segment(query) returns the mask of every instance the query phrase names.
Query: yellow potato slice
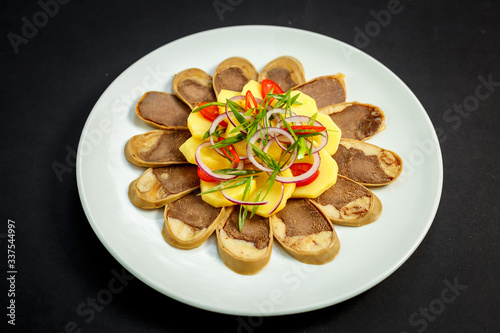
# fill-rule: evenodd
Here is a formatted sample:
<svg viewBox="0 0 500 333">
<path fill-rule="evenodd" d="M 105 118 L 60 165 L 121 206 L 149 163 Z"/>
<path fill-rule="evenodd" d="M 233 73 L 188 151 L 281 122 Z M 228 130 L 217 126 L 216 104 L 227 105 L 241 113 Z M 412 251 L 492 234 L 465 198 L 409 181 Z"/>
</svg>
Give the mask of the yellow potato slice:
<svg viewBox="0 0 500 333">
<path fill-rule="evenodd" d="M 309 184 L 304 186 L 296 187 L 292 195 L 292 198 L 316 198 L 336 183 L 338 167 L 336 162 L 324 149 L 320 151 L 321 163 L 319 169 L 319 175 L 314 181 Z M 298 163 L 302 162 L 309 163 L 313 164 L 313 158 L 308 156 L 303 159 L 295 161 Z"/>
</svg>

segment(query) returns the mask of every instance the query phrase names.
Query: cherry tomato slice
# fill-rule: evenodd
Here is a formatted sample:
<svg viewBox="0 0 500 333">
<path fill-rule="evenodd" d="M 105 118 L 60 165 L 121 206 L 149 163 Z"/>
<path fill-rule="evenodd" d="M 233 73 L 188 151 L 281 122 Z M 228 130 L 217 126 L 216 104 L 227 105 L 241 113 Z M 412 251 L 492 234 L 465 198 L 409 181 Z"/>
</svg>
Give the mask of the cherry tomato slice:
<svg viewBox="0 0 500 333">
<path fill-rule="evenodd" d="M 200 168 L 198 166 L 197 171 L 197 173 L 200 179 L 206 182 L 218 182 L 218 180 L 207 174 Z"/>
<path fill-rule="evenodd" d="M 220 114 L 219 113 L 219 107 L 215 105 L 213 105 L 204 108 L 200 110 L 201 115 L 206 119 L 213 122 Z M 227 123 L 226 121 L 222 121 L 218 124 L 222 127 L 227 127 Z M 200 106 L 207 104 L 207 102 L 203 102 L 199 103 L 199 107 Z"/>
<path fill-rule="evenodd" d="M 290 168 L 291 172 L 294 177 L 299 176 L 307 172 L 312 166 L 312 164 L 308 163 L 294 163 Z M 317 170 L 310 178 L 296 183 L 296 187 L 299 187 L 307 185 L 313 182 L 319 175 L 319 170 Z"/>
<path fill-rule="evenodd" d="M 264 99 L 268 93 L 272 91 L 273 94 L 281 94 L 285 93 L 283 91 L 276 82 L 273 81 L 268 79 L 264 79 L 261 83 L 261 90 L 262 98 Z"/>
</svg>

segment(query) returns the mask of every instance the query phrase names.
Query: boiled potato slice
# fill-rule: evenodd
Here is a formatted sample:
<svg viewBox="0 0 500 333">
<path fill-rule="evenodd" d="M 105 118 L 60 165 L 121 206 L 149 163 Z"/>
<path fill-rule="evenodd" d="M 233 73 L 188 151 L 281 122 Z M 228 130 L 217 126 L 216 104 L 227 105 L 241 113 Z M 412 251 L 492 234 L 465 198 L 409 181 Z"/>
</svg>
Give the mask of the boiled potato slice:
<svg viewBox="0 0 500 333">
<path fill-rule="evenodd" d="M 249 89 L 250 90 L 254 97 L 259 98 L 261 99 L 262 95 L 261 94 L 261 84 L 254 80 L 251 80 L 244 86 L 241 93 L 242 95 L 246 95 L 246 93 Z"/>
<path fill-rule="evenodd" d="M 227 159 L 218 154 L 215 150 L 209 147 L 203 147 L 200 153 L 202 160 L 209 168 L 213 170 L 229 168 L 232 166 L 231 162 Z M 179 149 L 184 155 L 189 163 L 196 164 L 195 155 L 198 146 L 204 142 L 203 140 L 192 137 L 179 147 Z"/>
<path fill-rule="evenodd" d="M 298 94 L 300 94 L 298 98 L 297 97 L 297 102 L 303 103 L 300 105 L 293 105 L 292 108 L 293 112 L 294 112 L 298 115 L 303 115 L 311 117 L 312 116 L 316 113 L 318 112 L 318 111 L 315 100 L 309 96 L 301 92 L 297 91 L 292 91 L 291 94 L 292 97 Z"/>
<path fill-rule="evenodd" d="M 202 199 L 206 202 L 215 207 L 223 207 L 235 205 L 235 204 L 225 198 L 220 190 L 212 193 L 202 194 Z M 232 198 L 238 200 L 242 200 L 244 194 L 246 183 L 237 187 L 225 190 L 225 193 Z M 219 182 L 210 182 L 200 181 L 200 188 L 202 193 L 211 189 L 215 186 L 219 184 Z M 249 195 L 251 197 L 256 187 L 256 181 L 254 178 L 250 186 L 250 190 Z"/>
<path fill-rule="evenodd" d="M 294 198 L 316 198 L 336 183 L 338 167 L 336 162 L 324 149 L 320 151 L 321 163 L 319 169 L 319 175 L 314 181 L 309 184 L 304 186 L 296 187 L 291 197 Z M 313 158 L 309 156 L 304 157 L 306 158 L 300 160 L 296 160 L 296 163 L 304 162 L 313 164 Z"/>
<path fill-rule="evenodd" d="M 188 117 L 187 122 L 188 128 L 194 138 L 203 139 L 204 134 L 208 131 L 212 123 L 212 122 L 203 117 L 201 113 L 200 112 L 196 112 L 196 113 L 191 112 L 189 116 Z"/>
<path fill-rule="evenodd" d="M 330 155 L 334 155 L 337 150 L 341 137 L 341 132 L 340 128 L 336 125 L 330 117 L 322 113 L 318 113 L 316 120 L 320 123 L 327 128 L 328 141 L 327 145 L 323 149 Z M 315 141 L 319 142 L 320 138 L 316 136 Z"/>
<path fill-rule="evenodd" d="M 259 190 L 262 189 L 260 196 L 258 201 L 268 201 L 267 204 L 258 206 L 256 214 L 261 216 L 266 217 L 270 216 L 269 213 L 277 204 L 281 197 L 281 183 L 275 181 L 272 186 L 270 191 L 264 199 L 263 197 L 267 191 L 268 185 L 266 182 L 270 176 L 263 172 L 257 175 L 256 180 L 256 189 L 250 197 L 250 201 L 256 201 L 256 197 Z M 282 200 L 278 207 L 274 212 L 275 213 L 281 210 L 285 207 L 287 201 L 291 196 L 295 188 L 295 184 L 283 184 L 284 188 L 284 191 Z M 293 176 L 290 170 L 285 170 L 282 174 L 282 176 L 287 177 L 291 177 Z M 253 206 L 247 206 L 248 210 L 252 212 Z"/>
</svg>

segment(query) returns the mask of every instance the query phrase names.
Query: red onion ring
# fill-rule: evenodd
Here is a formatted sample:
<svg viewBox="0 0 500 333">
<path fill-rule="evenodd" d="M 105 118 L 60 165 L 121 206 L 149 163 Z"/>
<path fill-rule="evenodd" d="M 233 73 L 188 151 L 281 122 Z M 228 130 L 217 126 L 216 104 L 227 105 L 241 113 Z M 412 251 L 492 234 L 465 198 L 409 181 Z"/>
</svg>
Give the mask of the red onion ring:
<svg viewBox="0 0 500 333">
<path fill-rule="evenodd" d="M 328 141 L 328 136 L 325 129 L 324 131 L 318 132 L 319 133 L 324 134 L 319 137 L 321 137 L 321 141 L 318 145 L 318 146 L 313 147 L 312 152 L 312 153 L 316 153 L 322 149 L 327 145 Z M 289 123 L 291 122 L 293 123 L 302 122 L 300 123 L 305 123 L 307 124 L 311 119 L 310 117 L 306 116 L 291 116 L 284 119 Z M 318 126 L 324 127 L 319 121 L 315 121 L 313 125 Z M 276 126 L 276 127 L 280 127 L 283 125 L 283 121 L 279 121 Z M 281 146 L 279 142 L 277 143 Z"/>
<path fill-rule="evenodd" d="M 292 142 L 294 142 L 292 135 L 286 131 L 282 129 L 274 127 L 270 127 L 266 129 L 262 129 L 258 131 L 252 136 L 248 142 L 247 147 L 247 154 L 248 158 L 254 166 L 263 171 L 272 172 L 273 170 L 259 163 L 255 158 L 253 154 L 252 147 L 250 144 L 255 144 L 257 140 L 263 136 L 269 139 L 269 135 L 276 134 L 282 135 L 289 139 Z"/>
<path fill-rule="evenodd" d="M 266 145 L 262 150 L 263 150 L 263 152 L 267 153 L 267 152 L 272 144 L 272 143 L 276 142 L 277 143 L 279 147 L 286 151 L 287 148 L 281 145 L 279 141 L 275 138 L 271 139 L 270 139 Z M 291 165 L 295 162 L 298 152 L 297 154 L 297 150 L 293 150 L 291 160 L 285 167 L 281 168 L 281 171 L 283 171 L 291 167 Z"/>
<path fill-rule="evenodd" d="M 195 160 L 198 166 L 203 171 L 208 175 L 218 180 L 228 180 L 236 178 L 238 176 L 232 175 L 227 175 L 215 173 L 202 161 L 201 154 L 201 149 L 205 147 L 209 146 L 212 144 L 209 142 L 203 142 L 203 143 L 199 145 L 195 153 Z M 240 160 L 239 168 L 240 163 L 242 167 L 243 165 Z"/>
<path fill-rule="evenodd" d="M 321 158 L 318 152 L 312 154 L 312 156 L 314 160 L 313 164 L 309 170 L 303 174 L 296 176 L 292 177 L 276 176 L 276 181 L 283 183 L 289 184 L 290 183 L 295 183 L 307 180 L 308 179 L 313 176 L 316 171 L 318 170 L 321 163 Z"/>
<path fill-rule="evenodd" d="M 280 198 L 277 203 L 270 211 L 268 214 L 268 215 L 272 215 L 274 213 L 281 203 L 283 199 L 284 195 L 284 187 L 283 183 L 280 183 L 281 187 L 281 193 Z"/>
<path fill-rule="evenodd" d="M 260 201 L 256 202 L 252 201 L 248 201 L 238 200 L 231 197 L 224 191 L 226 190 L 221 190 L 222 195 L 229 201 L 236 204 L 243 205 L 247 205 L 251 206 L 258 205 L 264 205 L 268 203 L 268 201 Z"/>
<path fill-rule="evenodd" d="M 212 123 L 209 129 L 209 135 L 210 133 L 209 139 L 210 137 L 210 142 L 212 145 L 213 146 L 215 144 L 214 141 L 212 134 L 214 133 L 218 125 L 223 121 L 227 119 L 227 114 L 223 113 L 216 117 Z M 226 156 L 225 155 L 220 148 L 214 148 L 217 153 L 222 156 Z"/>
</svg>

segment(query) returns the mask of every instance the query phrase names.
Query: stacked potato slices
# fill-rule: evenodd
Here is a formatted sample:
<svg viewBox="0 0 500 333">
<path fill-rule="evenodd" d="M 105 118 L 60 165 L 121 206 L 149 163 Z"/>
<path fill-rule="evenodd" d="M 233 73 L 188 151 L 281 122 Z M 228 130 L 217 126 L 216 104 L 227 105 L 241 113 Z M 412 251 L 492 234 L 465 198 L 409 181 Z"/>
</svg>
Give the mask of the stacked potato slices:
<svg viewBox="0 0 500 333">
<path fill-rule="evenodd" d="M 269 263 L 274 239 L 292 257 L 306 264 L 324 264 L 333 260 L 340 251 L 340 242 L 333 225 L 357 227 L 377 221 L 382 211 L 382 202 L 368 187 L 388 185 L 397 179 L 402 169 L 402 160 L 395 152 L 364 142 L 385 128 L 385 115 L 379 107 L 370 104 L 346 101 L 347 94 L 343 74 L 326 75 L 306 81 L 302 64 L 295 57 L 283 56 L 270 61 L 260 72 L 246 58 L 232 57 L 222 61 L 211 75 L 198 68 L 185 69 L 174 76 L 171 93 L 154 91 L 146 92 L 137 103 L 136 112 L 138 117 L 153 127 L 151 131 L 133 136 L 125 145 L 125 156 L 130 163 L 146 168 L 144 173 L 129 185 L 129 200 L 141 209 L 164 209 L 163 239 L 171 245 L 181 249 L 190 249 L 200 246 L 214 233 L 217 239 L 218 250 L 223 263 L 238 274 L 252 275 L 260 271 Z"/>
</svg>

